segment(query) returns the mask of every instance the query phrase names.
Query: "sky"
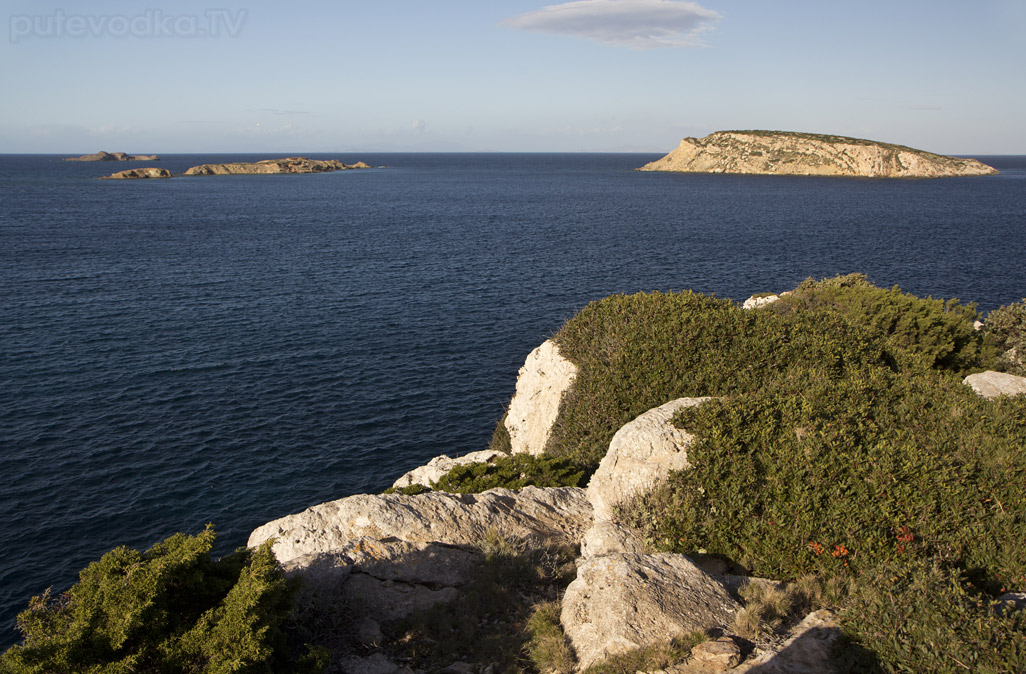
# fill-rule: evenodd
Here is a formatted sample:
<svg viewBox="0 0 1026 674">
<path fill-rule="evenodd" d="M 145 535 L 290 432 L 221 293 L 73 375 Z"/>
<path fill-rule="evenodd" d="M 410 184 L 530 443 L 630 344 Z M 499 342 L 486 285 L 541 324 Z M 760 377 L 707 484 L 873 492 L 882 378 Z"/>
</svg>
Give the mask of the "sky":
<svg viewBox="0 0 1026 674">
<path fill-rule="evenodd" d="M 84 153 L 102 150 L 134 153 L 526 151 L 549 152 L 669 152 L 684 138 L 726 129 L 772 129 L 844 135 L 902 144 L 943 154 L 1026 154 L 1026 0 L 694 0 L 577 0 L 572 2 L 453 0 L 304 1 L 218 0 L 53 2 L 48 0 L 0 0 L 0 153 Z"/>
</svg>

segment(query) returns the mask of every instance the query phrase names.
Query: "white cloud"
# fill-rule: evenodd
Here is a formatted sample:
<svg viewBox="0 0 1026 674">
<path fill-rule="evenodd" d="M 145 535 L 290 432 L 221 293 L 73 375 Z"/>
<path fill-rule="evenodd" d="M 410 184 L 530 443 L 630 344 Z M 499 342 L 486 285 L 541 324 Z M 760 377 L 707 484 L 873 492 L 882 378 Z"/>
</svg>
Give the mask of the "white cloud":
<svg viewBox="0 0 1026 674">
<path fill-rule="evenodd" d="M 686 0 L 579 0 L 574 2 L 550 6 L 502 21 L 501 25 L 534 32 L 568 35 L 590 39 L 605 45 L 638 49 L 661 47 L 687 47 L 704 46 L 699 34 L 711 29 L 722 16 L 718 13 Z"/>
<path fill-rule="evenodd" d="M 422 119 L 416 119 L 411 123 L 410 127 L 414 132 L 419 133 L 424 133 L 426 126 L 426 122 Z"/>
</svg>

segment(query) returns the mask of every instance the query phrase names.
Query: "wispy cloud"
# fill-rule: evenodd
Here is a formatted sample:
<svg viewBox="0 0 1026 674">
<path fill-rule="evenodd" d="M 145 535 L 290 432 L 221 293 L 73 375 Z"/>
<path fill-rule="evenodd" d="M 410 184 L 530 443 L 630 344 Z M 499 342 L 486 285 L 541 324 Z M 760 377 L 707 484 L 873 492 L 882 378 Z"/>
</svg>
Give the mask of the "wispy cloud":
<svg viewBox="0 0 1026 674">
<path fill-rule="evenodd" d="M 264 112 L 275 115 L 285 115 L 289 116 L 296 115 L 304 115 L 311 114 L 310 111 L 302 111 L 272 108 L 258 108 L 257 111 Z"/>
<path fill-rule="evenodd" d="M 722 16 L 718 13 L 686 0 L 579 0 L 574 2 L 551 6 L 504 20 L 501 25 L 534 32 L 566 35 L 588 39 L 610 46 L 644 49 L 660 47 L 688 47 L 705 46 L 699 35 L 711 29 Z"/>
</svg>

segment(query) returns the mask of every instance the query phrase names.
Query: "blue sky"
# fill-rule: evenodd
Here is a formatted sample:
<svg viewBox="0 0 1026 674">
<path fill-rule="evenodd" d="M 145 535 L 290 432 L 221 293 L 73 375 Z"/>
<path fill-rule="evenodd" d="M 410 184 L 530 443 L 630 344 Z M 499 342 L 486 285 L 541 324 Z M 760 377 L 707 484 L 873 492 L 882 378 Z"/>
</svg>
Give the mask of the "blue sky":
<svg viewBox="0 0 1026 674">
<path fill-rule="evenodd" d="M 96 151 L 163 152 L 554 151 L 669 151 L 685 136 L 702 136 L 720 129 L 778 129 L 851 135 L 953 154 L 1026 154 L 1026 3 L 1022 0 L 776 1 L 760 0 L 579 0 L 575 2 L 451 0 L 396 0 L 287 3 L 237 0 L 59 3 L 42 0 L 5 0 L 0 6 L 5 35 L 0 48 L 0 152 L 81 153 Z"/>
</svg>

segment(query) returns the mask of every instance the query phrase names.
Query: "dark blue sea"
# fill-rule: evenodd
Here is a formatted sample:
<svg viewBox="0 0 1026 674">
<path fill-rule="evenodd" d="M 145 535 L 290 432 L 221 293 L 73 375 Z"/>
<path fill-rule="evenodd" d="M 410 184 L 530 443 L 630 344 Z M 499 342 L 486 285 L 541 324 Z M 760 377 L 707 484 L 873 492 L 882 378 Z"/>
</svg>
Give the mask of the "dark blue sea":
<svg viewBox="0 0 1026 674">
<path fill-rule="evenodd" d="M 631 171 L 657 155 L 607 154 L 333 154 L 310 156 L 372 163 L 379 169 L 296 176 L 230 176 L 141 181 L 97 181 L 126 164 L 61 162 L 57 156 L 0 156 L 0 648 L 14 643 L 13 618 L 34 593 L 67 589 L 83 566 L 119 544 L 143 549 L 177 531 L 195 532 L 213 521 L 223 553 L 244 544 L 253 527 L 323 501 L 382 488 L 431 456 L 482 450 L 514 389 L 516 373 L 526 354 L 590 301 L 615 293 L 687 289 L 742 300 L 754 292 L 787 290 L 806 278 L 861 271 L 879 286 L 897 285 L 914 294 L 976 301 L 983 312 L 1026 297 L 1026 156 L 979 157 L 1003 171 L 1001 176 L 923 181 L 662 174 Z M 241 155 L 176 155 L 154 164 L 176 172 L 203 162 L 267 158 Z"/>
</svg>

